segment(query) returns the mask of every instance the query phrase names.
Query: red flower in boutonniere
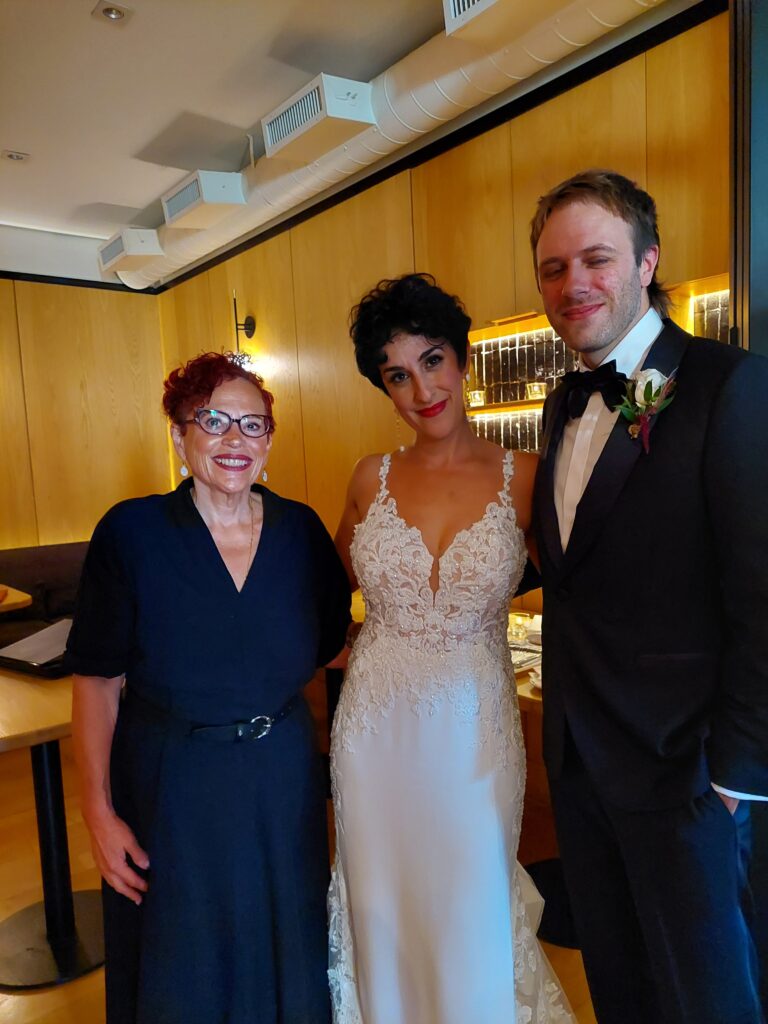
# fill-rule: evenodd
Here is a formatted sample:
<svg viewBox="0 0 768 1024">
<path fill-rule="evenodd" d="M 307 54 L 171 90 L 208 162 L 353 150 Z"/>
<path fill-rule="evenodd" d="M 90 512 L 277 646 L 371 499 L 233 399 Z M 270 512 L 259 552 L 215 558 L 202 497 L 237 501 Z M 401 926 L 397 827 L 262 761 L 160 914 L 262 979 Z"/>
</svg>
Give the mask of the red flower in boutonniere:
<svg viewBox="0 0 768 1024">
<path fill-rule="evenodd" d="M 621 404 L 614 407 L 629 421 L 628 431 L 633 440 L 640 436 L 646 455 L 649 451 L 649 432 L 652 419 L 672 402 L 676 385 L 673 372 L 668 378 L 657 369 L 641 370 L 635 378 L 630 379 L 626 386 L 626 394 Z"/>
</svg>

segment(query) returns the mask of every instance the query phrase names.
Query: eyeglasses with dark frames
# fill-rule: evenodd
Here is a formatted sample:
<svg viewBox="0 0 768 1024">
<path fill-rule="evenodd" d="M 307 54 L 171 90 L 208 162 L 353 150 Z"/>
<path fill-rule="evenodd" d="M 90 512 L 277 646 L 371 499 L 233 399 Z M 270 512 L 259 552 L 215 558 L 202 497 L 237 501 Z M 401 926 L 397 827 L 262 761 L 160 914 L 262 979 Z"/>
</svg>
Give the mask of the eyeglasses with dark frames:
<svg viewBox="0 0 768 1024">
<path fill-rule="evenodd" d="M 237 424 L 242 435 L 248 438 L 258 438 L 270 433 L 274 430 L 274 420 L 269 414 L 248 414 L 238 418 L 221 411 L 213 409 L 200 408 L 195 410 L 193 418 L 183 422 L 190 424 L 195 423 L 205 432 L 212 435 L 223 436 L 229 431 L 233 423 Z"/>
</svg>

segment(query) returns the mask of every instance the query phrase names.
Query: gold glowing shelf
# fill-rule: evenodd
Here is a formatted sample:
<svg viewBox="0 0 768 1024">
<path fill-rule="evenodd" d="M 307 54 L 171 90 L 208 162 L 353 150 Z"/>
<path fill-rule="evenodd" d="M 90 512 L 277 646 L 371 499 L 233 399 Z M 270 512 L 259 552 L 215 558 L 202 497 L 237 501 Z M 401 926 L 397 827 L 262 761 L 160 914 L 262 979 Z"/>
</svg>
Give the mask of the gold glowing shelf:
<svg viewBox="0 0 768 1024">
<path fill-rule="evenodd" d="M 469 332 L 470 345 L 476 345 L 486 341 L 493 341 L 511 336 L 528 334 L 543 330 L 551 329 L 551 325 L 545 315 L 536 313 L 506 318 L 493 322 L 486 326 Z"/>
<path fill-rule="evenodd" d="M 509 413 L 517 413 L 541 410 L 545 402 L 539 398 L 534 400 L 523 400 L 514 402 L 493 404 L 471 407 L 466 410 L 468 416 L 489 415 L 495 415 Z"/>
<path fill-rule="evenodd" d="M 670 288 L 670 296 L 672 303 L 670 314 L 671 319 L 679 326 L 690 333 L 694 333 L 694 313 L 695 301 L 717 292 L 729 290 L 730 282 L 728 273 L 721 274 L 680 283 Z"/>
</svg>

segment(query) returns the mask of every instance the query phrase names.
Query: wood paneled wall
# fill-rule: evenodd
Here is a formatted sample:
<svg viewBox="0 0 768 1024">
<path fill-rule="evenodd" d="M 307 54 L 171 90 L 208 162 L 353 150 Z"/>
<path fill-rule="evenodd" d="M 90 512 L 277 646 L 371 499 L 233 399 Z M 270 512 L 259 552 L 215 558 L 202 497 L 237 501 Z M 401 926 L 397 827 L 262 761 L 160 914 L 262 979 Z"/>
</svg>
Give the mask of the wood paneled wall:
<svg viewBox="0 0 768 1024">
<path fill-rule="evenodd" d="M 517 311 L 544 311 L 534 276 L 529 237 L 529 226 L 538 198 L 561 181 L 584 169 L 600 166 L 616 170 L 646 187 L 646 106 L 645 87 L 646 57 L 642 55 L 528 112 L 511 122 L 512 152 L 512 184 L 516 231 L 514 240 Z"/>
<path fill-rule="evenodd" d="M 729 164 L 728 131 L 729 121 L 728 16 L 724 14 L 648 52 L 646 81 L 648 132 L 647 159 L 647 187 L 658 203 L 662 242 L 659 272 L 662 280 L 672 285 L 729 271 Z"/>
<path fill-rule="evenodd" d="M 14 283 L 10 281 L 0 281 L 0 548 L 21 547 L 39 543 L 29 447 L 25 396 L 17 324 L 17 316 Z"/>
<path fill-rule="evenodd" d="M 101 515 L 119 499 L 167 489 L 168 469 L 159 387 L 162 371 L 158 309 L 155 297 L 22 282 L 15 283 L 29 443 L 39 543 L 47 544 L 87 538 Z"/>
<path fill-rule="evenodd" d="M 476 327 L 498 317 L 542 309 L 531 266 L 527 229 L 538 196 L 571 173 L 588 166 L 611 166 L 646 186 L 657 200 L 662 236 L 662 275 L 669 284 L 728 271 L 728 19 L 724 14 L 444 154 L 389 179 L 156 297 L 0 281 L 0 546 L 87 538 L 104 509 L 124 496 L 166 489 L 174 483 L 174 463 L 160 410 L 161 382 L 167 370 L 202 351 L 235 347 L 231 292 L 236 288 L 240 318 L 254 314 L 258 327 L 252 343 L 240 338 L 275 393 L 278 428 L 269 463 L 270 487 L 315 506 L 331 530 L 335 528 L 351 466 L 365 452 L 391 449 L 410 440 L 385 397 L 357 374 L 347 327 L 350 306 L 380 279 L 417 269 L 433 272 L 440 283 L 463 299 Z"/>
<path fill-rule="evenodd" d="M 239 321 L 252 314 L 256 322 L 256 335 L 250 340 L 240 333 L 240 349 L 250 355 L 276 400 L 274 410 L 277 426 L 268 466 L 269 486 L 284 496 L 303 501 L 307 500 L 302 409 L 299 384 L 295 307 L 290 234 L 286 232 L 225 262 L 161 295 L 160 303 L 165 373 L 204 351 L 236 350 L 236 343 L 233 309 L 233 291 L 237 293 Z M 178 482 L 178 460 L 173 456 L 174 482 Z"/>
<path fill-rule="evenodd" d="M 291 230 L 302 404 L 304 418 L 308 500 L 331 530 L 335 529 L 343 506 L 346 484 L 355 462 L 366 453 L 387 451 L 409 441 L 404 425 L 398 426 L 389 398 L 358 374 L 348 331 L 348 316 L 352 305 L 381 279 L 413 270 L 409 175 L 404 172 Z"/>
<path fill-rule="evenodd" d="M 477 328 L 489 320 L 524 311 L 516 297 L 514 264 L 516 251 L 512 180 L 512 143 L 509 125 L 503 125 L 413 169 L 412 176 L 415 269 L 432 273 L 444 289 L 461 297 Z"/>
</svg>

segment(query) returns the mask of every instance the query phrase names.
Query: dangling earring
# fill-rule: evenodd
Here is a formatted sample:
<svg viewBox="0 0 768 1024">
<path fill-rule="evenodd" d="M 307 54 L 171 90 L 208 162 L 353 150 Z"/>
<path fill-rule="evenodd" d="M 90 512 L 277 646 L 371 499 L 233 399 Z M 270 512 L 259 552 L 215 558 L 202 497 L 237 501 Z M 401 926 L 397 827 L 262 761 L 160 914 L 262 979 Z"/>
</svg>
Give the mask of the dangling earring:
<svg viewBox="0 0 768 1024">
<path fill-rule="evenodd" d="M 468 384 L 470 381 L 470 374 L 468 371 L 465 376 L 465 379 Z"/>
<path fill-rule="evenodd" d="M 395 447 L 402 449 L 401 428 L 401 419 L 396 408 L 394 409 L 395 429 Z"/>
<path fill-rule="evenodd" d="M 262 481 L 266 483 L 268 479 L 268 475 L 266 469 L 264 469 L 261 475 Z"/>
<path fill-rule="evenodd" d="M 189 471 L 185 463 L 182 463 L 179 471 L 181 476 L 185 478 L 189 475 Z"/>
</svg>

